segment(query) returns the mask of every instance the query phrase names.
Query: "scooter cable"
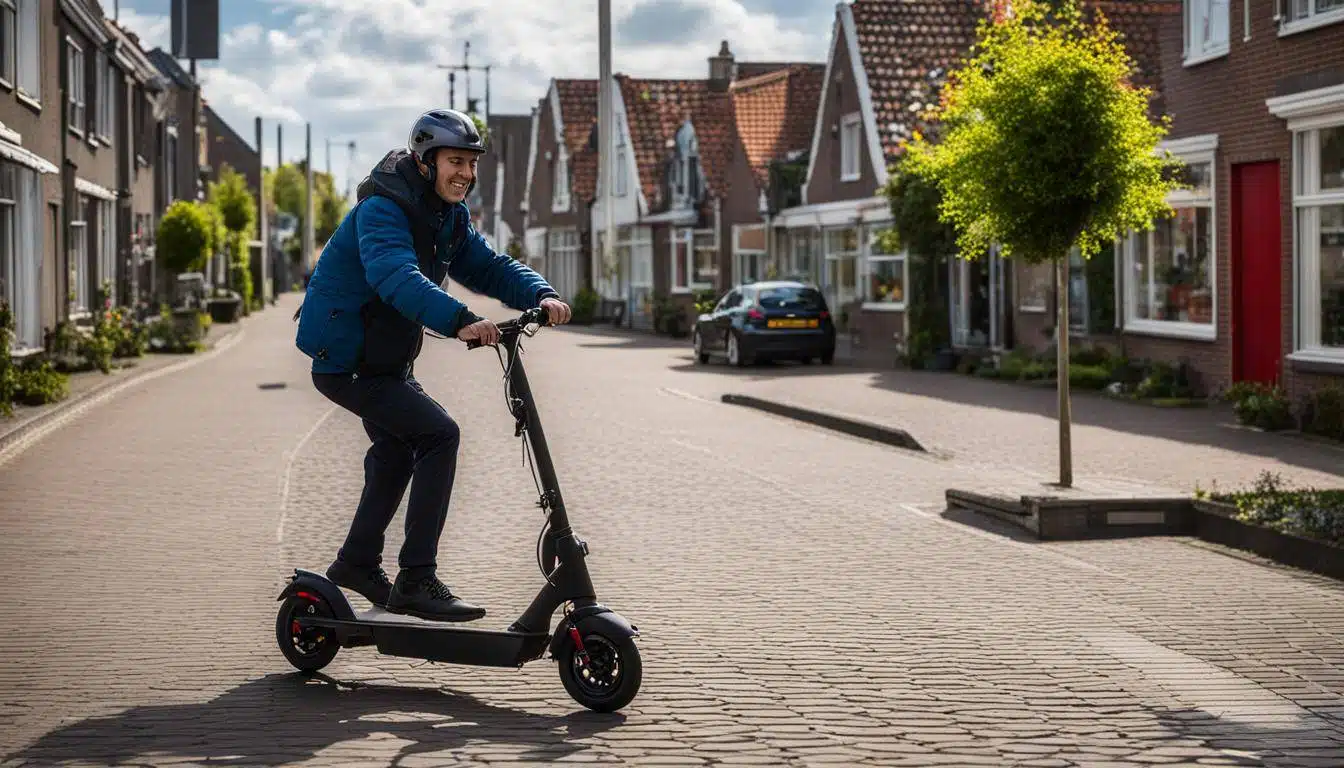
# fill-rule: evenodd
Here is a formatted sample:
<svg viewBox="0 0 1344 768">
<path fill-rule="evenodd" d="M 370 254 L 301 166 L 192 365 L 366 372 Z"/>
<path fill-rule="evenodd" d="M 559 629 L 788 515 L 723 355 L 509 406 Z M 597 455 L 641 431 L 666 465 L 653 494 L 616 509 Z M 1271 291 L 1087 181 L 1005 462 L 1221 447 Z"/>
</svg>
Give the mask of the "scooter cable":
<svg viewBox="0 0 1344 768">
<path fill-rule="evenodd" d="M 542 543 L 551 523 L 551 510 L 537 475 L 530 445 L 530 435 L 525 422 L 520 431 L 524 459 L 533 478 L 540 502 L 545 512 L 545 518 L 535 546 L 536 561 L 540 571 L 549 586 L 556 587 L 544 565 L 542 557 Z M 497 357 L 504 372 L 506 409 L 513 414 L 513 398 L 511 388 L 511 372 L 513 363 L 522 352 L 521 338 L 515 346 L 514 352 L 506 365 L 503 353 L 497 345 L 495 346 Z"/>
</svg>

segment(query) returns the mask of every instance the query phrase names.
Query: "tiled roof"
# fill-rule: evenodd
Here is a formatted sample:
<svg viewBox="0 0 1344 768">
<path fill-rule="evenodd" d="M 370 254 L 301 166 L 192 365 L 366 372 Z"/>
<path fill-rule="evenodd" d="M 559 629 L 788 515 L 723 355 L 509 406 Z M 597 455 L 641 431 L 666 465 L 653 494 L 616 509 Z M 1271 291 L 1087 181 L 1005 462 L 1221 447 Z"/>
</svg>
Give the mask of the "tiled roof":
<svg viewBox="0 0 1344 768">
<path fill-rule="evenodd" d="M 878 135 L 887 163 L 899 153 L 899 144 L 926 125 L 919 117 L 937 96 L 947 72 L 957 67 L 971 50 L 978 22 L 987 15 L 995 0 L 854 0 L 851 6 L 861 58 L 869 84 Z M 1139 66 L 1139 83 L 1160 91 L 1161 79 L 1158 21 L 1162 15 L 1181 13 L 1180 0 L 1087 0 L 1084 5 L 1090 9 L 1100 7 L 1123 37 L 1127 47 Z"/>
<path fill-rule="evenodd" d="M 598 112 L 598 79 L 555 79 L 555 85 L 560 104 L 565 144 L 569 154 L 569 167 L 571 175 L 571 193 L 576 200 L 585 203 L 594 197 L 596 184 L 597 164 L 595 153 L 588 145 L 597 122 Z"/>
<path fill-rule="evenodd" d="M 694 127 L 708 190 L 721 194 L 727 191 L 727 173 L 737 139 L 731 95 L 727 92 L 717 92 L 710 89 L 708 80 L 637 79 L 617 74 L 620 85 L 642 189 L 651 208 L 659 208 L 665 161 L 670 155 L 669 144 L 682 124 L 689 119 Z"/>
<path fill-rule="evenodd" d="M 749 164 L 761 189 L 768 183 L 768 163 L 782 158 L 791 152 L 810 149 L 824 71 L 824 64 L 794 64 L 751 78 L 738 80 L 732 86 L 736 128 Z"/>
<path fill-rule="evenodd" d="M 898 154 L 900 143 L 925 126 L 919 117 L 937 97 L 944 75 L 958 65 L 973 44 L 977 25 L 986 12 L 985 0 L 855 0 L 851 5 L 861 59 L 868 81 L 879 141 L 888 162 Z"/>
</svg>

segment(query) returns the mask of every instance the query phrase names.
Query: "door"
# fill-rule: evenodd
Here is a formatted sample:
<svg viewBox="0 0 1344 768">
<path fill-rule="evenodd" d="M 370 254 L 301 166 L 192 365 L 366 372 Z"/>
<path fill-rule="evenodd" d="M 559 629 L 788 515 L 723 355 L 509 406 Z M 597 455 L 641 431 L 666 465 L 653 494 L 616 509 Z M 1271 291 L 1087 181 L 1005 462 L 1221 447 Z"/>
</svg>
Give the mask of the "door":
<svg viewBox="0 0 1344 768">
<path fill-rule="evenodd" d="M 1233 344 L 1233 376 L 1236 381 L 1274 382 L 1279 378 L 1282 356 L 1282 314 L 1281 277 L 1283 261 L 1278 161 L 1235 165 L 1232 169 Z"/>
<path fill-rule="evenodd" d="M 713 349 L 721 351 L 727 349 L 728 338 L 732 329 L 732 322 L 736 313 L 740 312 L 743 296 L 740 290 L 734 290 L 725 296 L 716 309 L 713 319 L 714 326 Z"/>
</svg>

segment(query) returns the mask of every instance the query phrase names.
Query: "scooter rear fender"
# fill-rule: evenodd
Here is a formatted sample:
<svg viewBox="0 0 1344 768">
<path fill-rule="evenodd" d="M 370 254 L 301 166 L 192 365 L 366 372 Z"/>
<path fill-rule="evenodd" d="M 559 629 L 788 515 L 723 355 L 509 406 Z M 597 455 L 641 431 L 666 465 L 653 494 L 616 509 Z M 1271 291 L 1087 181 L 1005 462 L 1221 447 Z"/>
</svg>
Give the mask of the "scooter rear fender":
<svg viewBox="0 0 1344 768">
<path fill-rule="evenodd" d="M 355 615 L 352 607 L 339 587 L 324 576 L 314 572 L 296 568 L 295 574 L 281 592 L 277 600 L 283 600 L 301 593 L 315 594 L 324 600 L 330 608 L 335 619 L 342 620 L 355 620 Z"/>
<path fill-rule="evenodd" d="M 568 636 L 570 626 L 576 626 L 581 637 L 591 633 L 598 633 L 615 641 L 640 636 L 638 628 L 619 614 L 599 604 L 595 604 L 576 609 L 560 622 L 551 640 L 549 651 L 552 657 L 557 657 L 561 645 Z"/>
</svg>

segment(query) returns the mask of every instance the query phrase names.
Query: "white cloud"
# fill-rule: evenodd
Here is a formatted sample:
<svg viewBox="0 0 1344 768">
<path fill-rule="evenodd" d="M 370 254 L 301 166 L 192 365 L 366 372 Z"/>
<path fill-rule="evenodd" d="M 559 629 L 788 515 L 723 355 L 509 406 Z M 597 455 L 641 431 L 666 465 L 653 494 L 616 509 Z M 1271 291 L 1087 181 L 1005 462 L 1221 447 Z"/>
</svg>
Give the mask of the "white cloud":
<svg viewBox="0 0 1344 768">
<path fill-rule="evenodd" d="M 356 183 L 386 151 L 403 143 L 411 120 L 424 109 L 447 105 L 448 75 L 438 64 L 461 64 L 464 41 L 470 41 L 472 65 L 490 64 L 490 100 L 493 113 L 526 113 L 543 96 L 550 77 L 596 77 L 598 70 L 598 22 L 595 4 L 588 0 L 383 0 L 355 4 L 345 0 L 274 0 L 273 14 L 223 32 L 219 62 L 198 62 L 207 100 L 241 135 L 252 138 L 254 117 L 264 118 L 264 162 L 275 163 L 275 123 L 283 124 L 286 161 L 303 156 L 304 121 L 312 121 L 314 165 L 325 168 L 325 140 L 332 139 L 332 168 L 341 186 L 347 178 L 347 141 L 356 140 L 358 149 L 351 180 Z M 708 61 L 725 38 L 739 60 L 825 60 L 833 5 L 812 0 L 613 0 L 614 70 L 644 77 L 704 77 Z M 141 36 L 146 48 L 168 45 L 168 17 L 122 10 L 122 21 Z M 484 110 L 484 75 L 474 70 L 467 85 L 463 72 L 456 73 L 456 106 L 464 109 L 467 89 Z M 657 20 L 684 19 L 677 29 Z"/>
</svg>

